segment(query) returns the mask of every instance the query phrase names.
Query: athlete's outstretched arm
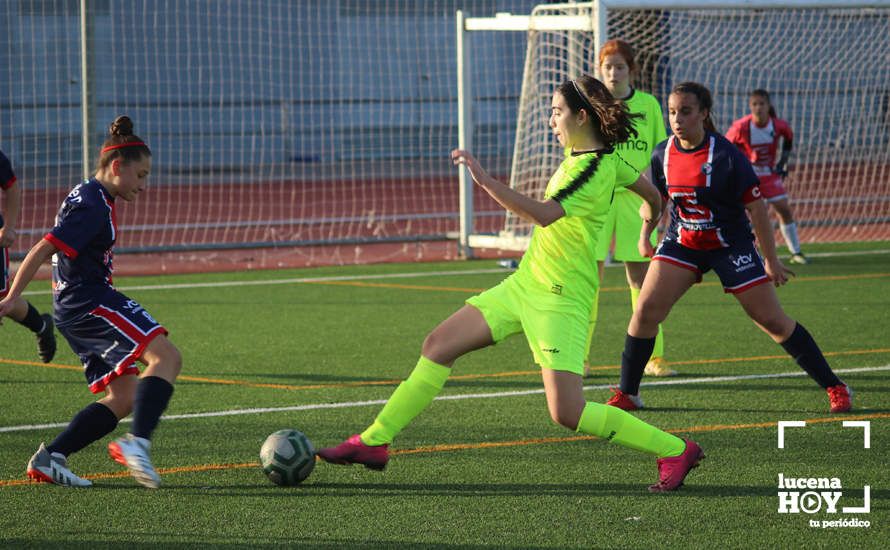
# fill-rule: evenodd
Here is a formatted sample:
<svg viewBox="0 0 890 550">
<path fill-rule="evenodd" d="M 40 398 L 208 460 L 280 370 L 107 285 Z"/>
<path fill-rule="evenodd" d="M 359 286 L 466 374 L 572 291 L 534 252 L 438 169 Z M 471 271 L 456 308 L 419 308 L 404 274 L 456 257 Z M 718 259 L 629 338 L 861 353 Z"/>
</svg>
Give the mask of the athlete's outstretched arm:
<svg viewBox="0 0 890 550">
<path fill-rule="evenodd" d="M 644 201 L 640 208 L 640 215 L 644 222 L 641 230 L 640 239 L 638 245 L 639 252 L 646 257 L 651 257 L 654 252 L 650 239 L 651 234 L 656 228 L 663 212 L 663 207 L 662 196 L 656 187 L 650 182 L 646 176 L 641 174 L 638 180 L 627 188 L 640 196 Z"/>
<path fill-rule="evenodd" d="M 454 165 L 466 165 L 474 181 L 502 206 L 529 221 L 543 227 L 547 226 L 565 215 L 563 207 L 555 200 L 540 201 L 522 194 L 491 177 L 481 166 L 472 154 L 463 150 L 455 150 L 450 154 Z"/>
<path fill-rule="evenodd" d="M 22 293 L 34 276 L 41 265 L 54 254 L 59 250 L 55 245 L 44 239 L 42 239 L 32 247 L 25 258 L 16 274 L 7 296 L 0 303 L 0 318 L 6 315 L 14 306 L 15 301 Z"/>
<path fill-rule="evenodd" d="M 745 204 L 745 207 L 749 214 L 756 239 L 763 257 L 765 270 L 776 286 L 780 286 L 788 282 L 788 276 L 796 275 L 786 268 L 779 259 L 776 250 L 773 230 L 766 204 L 762 198 Z"/>
</svg>

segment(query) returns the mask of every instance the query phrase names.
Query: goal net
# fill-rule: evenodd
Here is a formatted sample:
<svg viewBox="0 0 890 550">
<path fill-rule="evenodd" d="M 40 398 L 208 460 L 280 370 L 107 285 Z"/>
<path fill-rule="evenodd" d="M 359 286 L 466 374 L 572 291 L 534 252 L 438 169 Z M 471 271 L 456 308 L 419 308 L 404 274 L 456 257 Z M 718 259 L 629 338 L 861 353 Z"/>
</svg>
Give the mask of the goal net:
<svg viewBox="0 0 890 550">
<path fill-rule="evenodd" d="M 890 2 L 871 2 L 872 7 L 800 7 L 784 9 L 756 9 L 749 6 L 758 2 L 737 2 L 748 7 L 728 8 L 734 2 L 721 2 L 719 9 L 705 6 L 695 9 L 639 9 L 643 6 L 668 3 L 611 1 L 600 3 L 606 8 L 597 16 L 594 3 L 537 6 L 531 19 L 557 15 L 586 14 L 600 22 L 601 38 L 596 31 L 529 30 L 510 185 L 522 192 L 539 197 L 562 155 L 547 123 L 553 90 L 564 81 L 584 73 L 595 74 L 597 42 L 615 38 L 626 40 L 637 50 L 639 70 L 633 85 L 656 96 L 664 105 L 672 85 L 687 80 L 702 82 L 712 90 L 715 103 L 712 115 L 719 131 L 725 132 L 733 120 L 747 114 L 749 92 L 759 87 L 768 90 L 779 117 L 788 120 L 795 134 L 790 173 L 785 182 L 803 242 L 879 240 L 890 239 Z M 529 234 L 530 226 L 515 216 L 506 214 L 503 234 L 515 240 Z"/>
<path fill-rule="evenodd" d="M 11 0 L 0 2 L 0 19 L 5 23 L 0 52 L 0 147 L 12 160 L 26 195 L 13 254 L 19 257 L 50 228 L 62 199 L 93 167 L 109 123 L 119 114 L 129 115 L 154 152 L 148 190 L 132 203 L 118 202 L 119 252 L 288 247 L 311 263 L 369 261 L 359 245 L 385 243 L 420 251 L 429 242 L 452 238 L 458 227 L 457 171 L 448 155 L 457 144 L 454 21 L 458 8 L 485 15 L 504 9 L 528 13 L 535 0 L 244 0 L 232 3 L 213 0 Z M 508 174 L 521 65 L 491 69 L 506 52 L 521 51 L 526 37 L 515 34 L 486 37 L 477 44 L 484 53 L 477 74 L 493 78 L 484 99 L 489 119 L 478 125 L 480 154 L 494 162 L 495 173 Z M 332 250 L 312 245 L 341 245 L 338 257 L 321 257 Z M 86 167 L 81 143 L 88 142 Z"/>
</svg>

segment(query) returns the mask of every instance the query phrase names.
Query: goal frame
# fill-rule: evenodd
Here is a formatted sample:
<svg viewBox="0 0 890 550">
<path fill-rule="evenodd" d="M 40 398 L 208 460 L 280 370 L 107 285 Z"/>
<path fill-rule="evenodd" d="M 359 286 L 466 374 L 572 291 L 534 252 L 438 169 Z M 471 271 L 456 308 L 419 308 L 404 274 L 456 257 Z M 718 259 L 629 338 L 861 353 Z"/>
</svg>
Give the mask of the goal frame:
<svg viewBox="0 0 890 550">
<path fill-rule="evenodd" d="M 607 26 L 609 9 L 634 10 L 704 10 L 737 9 L 768 10 L 886 8 L 890 7 L 890 0 L 857 1 L 819 0 L 786 0 L 780 4 L 770 0 L 596 0 L 588 2 L 575 2 L 560 4 L 542 4 L 551 9 L 568 9 L 591 10 L 590 15 L 569 15 L 539 16 L 498 13 L 493 17 L 470 17 L 465 11 L 457 10 L 456 17 L 458 131 L 458 148 L 472 149 L 473 115 L 471 65 L 473 56 L 471 33 L 483 31 L 496 32 L 527 32 L 535 30 L 574 30 L 594 32 L 595 58 L 598 58 L 600 46 L 608 40 Z M 473 181 L 466 167 L 459 171 L 459 202 L 460 210 L 459 249 L 463 258 L 473 258 L 473 248 L 494 248 L 513 251 L 523 251 L 527 248 L 530 236 L 505 231 L 495 234 L 478 234 L 473 231 Z"/>
</svg>

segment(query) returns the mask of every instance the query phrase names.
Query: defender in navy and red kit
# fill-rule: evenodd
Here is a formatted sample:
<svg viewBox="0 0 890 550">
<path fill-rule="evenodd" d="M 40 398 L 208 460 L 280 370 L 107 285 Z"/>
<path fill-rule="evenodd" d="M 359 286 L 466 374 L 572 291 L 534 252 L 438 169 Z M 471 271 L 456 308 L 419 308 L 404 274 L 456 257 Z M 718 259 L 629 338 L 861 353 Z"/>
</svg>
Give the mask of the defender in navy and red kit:
<svg viewBox="0 0 890 550">
<path fill-rule="evenodd" d="M 707 133 L 699 146 L 691 150 L 684 150 L 674 136 L 655 147 L 652 157 L 653 182 L 663 195 L 672 200 L 671 221 L 663 241 L 652 260 L 668 262 L 695 272 L 699 281 L 703 273 L 713 269 L 722 281 L 726 293 L 739 293 L 755 285 L 769 282 L 761 259 L 754 246 L 751 227 L 744 205 L 760 199 L 759 181 L 750 164 L 734 145 L 719 134 Z"/>
<path fill-rule="evenodd" d="M 135 361 L 153 338 L 167 332 L 142 306 L 115 290 L 112 285 L 113 249 L 117 234 L 114 197 L 94 178 L 77 185 L 65 199 L 58 213 L 55 226 L 44 238 L 60 250 L 53 258 L 53 286 L 56 324 L 82 362 L 90 390 L 94 393 L 102 393 L 110 381 L 124 374 L 138 374 Z"/>
<path fill-rule="evenodd" d="M 713 268 L 727 292 L 732 294 L 755 324 L 779 344 L 828 394 L 831 412 L 845 412 L 851 409 L 851 391 L 832 371 L 819 347 L 807 330 L 784 312 L 773 286 L 783 285 L 793 273 L 786 269 L 777 256 L 767 207 L 760 195 L 759 180 L 747 158 L 729 141 L 717 133 L 710 119 L 712 104 L 710 91 L 700 83 L 684 82 L 676 86 L 669 96 L 668 111 L 673 135 L 654 149 L 651 165 L 654 183 L 664 195 L 672 200 L 670 228 L 654 255 L 629 326 L 622 357 L 621 382 L 608 404 L 627 410 L 642 409 L 639 388 L 644 368 L 652 353 L 659 323 L 664 320 L 674 305 L 692 285 L 700 281 L 702 274 Z M 653 253 L 649 238 L 658 220 L 647 220 L 642 229 L 638 246 L 642 255 Z M 755 234 L 761 253 L 754 246 Z"/>
<path fill-rule="evenodd" d="M 16 227 L 21 206 L 22 192 L 10 161 L 4 153 L 0 150 L 0 194 L 3 198 L 0 214 L 0 300 L 6 296 L 10 288 L 9 249 L 14 243 L 17 236 Z M 36 336 L 39 356 L 44 363 L 51 362 L 57 349 L 52 318 L 50 314 L 42 314 L 23 298 L 18 296 L 7 316 L 32 331 Z"/>
<path fill-rule="evenodd" d="M 108 443 L 110 457 L 127 467 L 138 483 L 149 488 L 159 487 L 160 479 L 149 457 L 151 437 L 173 393 L 173 384 L 181 369 L 181 357 L 178 350 L 167 338 L 167 331 L 139 304 L 115 290 L 112 285 L 113 250 L 118 234 L 115 206 L 116 198 L 132 201 L 144 190 L 151 167 L 151 151 L 143 141 L 132 133 L 132 123 L 128 117 L 120 116 L 111 124 L 109 137 L 102 146 L 95 176 L 75 187 L 65 199 L 58 213 L 54 227 L 28 252 L 5 298 L 0 301 L 0 315 L 8 314 L 42 264 L 52 257 L 55 316 L 58 327 L 82 362 L 90 391 L 105 395 L 76 414 L 65 430 L 48 445 L 42 444 L 27 464 L 27 476 L 38 481 L 67 486 L 89 487 L 91 482 L 74 474 L 67 466 L 68 457 L 112 432 L 120 420 L 132 413 L 133 420 L 129 433 Z M 141 376 L 135 364 L 137 360 L 146 366 Z"/>
</svg>

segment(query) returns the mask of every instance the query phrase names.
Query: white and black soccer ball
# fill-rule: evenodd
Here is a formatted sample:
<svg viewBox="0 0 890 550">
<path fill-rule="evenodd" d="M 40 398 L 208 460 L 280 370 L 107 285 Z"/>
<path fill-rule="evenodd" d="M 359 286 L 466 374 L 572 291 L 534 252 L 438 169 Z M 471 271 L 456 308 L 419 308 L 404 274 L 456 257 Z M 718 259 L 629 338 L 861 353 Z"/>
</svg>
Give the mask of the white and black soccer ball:
<svg viewBox="0 0 890 550">
<path fill-rule="evenodd" d="M 271 481 L 277 485 L 286 486 L 295 486 L 307 478 L 315 467 L 315 450 L 311 442 L 302 432 L 292 429 L 284 429 L 275 432 L 268 436 L 260 450 L 260 463 L 264 472 Z"/>
</svg>

